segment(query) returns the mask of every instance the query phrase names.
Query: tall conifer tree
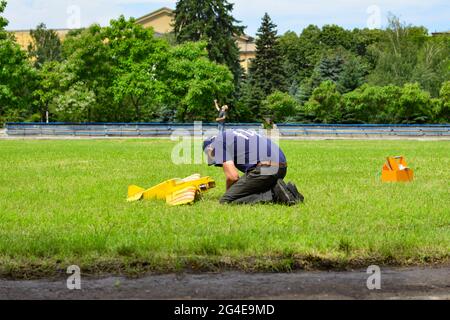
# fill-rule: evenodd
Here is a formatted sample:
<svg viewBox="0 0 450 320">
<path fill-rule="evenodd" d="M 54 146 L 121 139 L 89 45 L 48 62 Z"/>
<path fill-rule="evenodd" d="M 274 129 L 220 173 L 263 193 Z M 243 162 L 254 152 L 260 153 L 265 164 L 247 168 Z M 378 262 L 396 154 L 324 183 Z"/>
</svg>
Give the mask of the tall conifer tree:
<svg viewBox="0 0 450 320">
<path fill-rule="evenodd" d="M 232 15 L 234 5 L 225 0 L 179 0 L 176 5 L 174 30 L 177 42 L 181 43 L 189 41 L 206 41 L 210 60 L 227 65 L 234 75 L 237 86 L 242 74 L 242 69 L 240 62 L 239 49 L 236 42 L 236 37 L 242 35 L 244 30 L 244 26 L 239 26 L 240 21 L 237 21 Z"/>
<path fill-rule="evenodd" d="M 278 90 L 283 91 L 287 90 L 286 80 L 284 75 L 283 60 L 277 34 L 276 26 L 272 21 L 267 12 L 262 19 L 262 24 L 257 33 L 256 48 L 256 56 L 251 65 L 249 78 L 251 90 L 252 91 L 246 94 L 251 96 L 252 105 L 248 107 L 255 113 L 259 113 L 262 99 L 263 100 L 269 95 Z"/>
<path fill-rule="evenodd" d="M 252 63 L 251 70 L 252 76 L 256 82 L 256 85 L 263 91 L 266 96 L 277 90 L 287 90 L 283 69 L 283 61 L 278 40 L 276 25 L 272 21 L 269 15 L 266 13 L 262 20 L 262 24 L 257 33 L 256 48 L 257 46 L 256 57 Z"/>
</svg>

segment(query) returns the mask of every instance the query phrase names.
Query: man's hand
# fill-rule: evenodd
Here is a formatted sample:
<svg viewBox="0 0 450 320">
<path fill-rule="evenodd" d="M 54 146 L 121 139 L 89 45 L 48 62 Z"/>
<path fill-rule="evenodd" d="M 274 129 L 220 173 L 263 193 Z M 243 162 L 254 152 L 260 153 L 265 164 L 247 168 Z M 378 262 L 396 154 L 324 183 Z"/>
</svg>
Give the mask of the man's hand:
<svg viewBox="0 0 450 320">
<path fill-rule="evenodd" d="M 220 110 L 221 112 L 220 107 L 218 103 L 217 99 L 214 100 L 214 101 L 216 109 L 220 112 Z"/>
<path fill-rule="evenodd" d="M 235 165 L 233 161 L 228 161 L 223 164 L 223 169 L 226 177 L 227 189 L 228 191 L 231 187 L 231 186 L 235 184 L 239 179 L 239 174 L 238 170 Z"/>
</svg>

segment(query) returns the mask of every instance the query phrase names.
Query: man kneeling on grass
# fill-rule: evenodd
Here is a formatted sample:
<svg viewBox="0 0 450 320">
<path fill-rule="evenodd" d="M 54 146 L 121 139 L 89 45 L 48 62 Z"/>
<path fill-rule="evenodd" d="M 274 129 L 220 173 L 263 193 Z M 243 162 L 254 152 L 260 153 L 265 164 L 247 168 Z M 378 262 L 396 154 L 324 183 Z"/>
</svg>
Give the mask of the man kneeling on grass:
<svg viewBox="0 0 450 320">
<path fill-rule="evenodd" d="M 227 130 L 216 137 L 208 138 L 203 145 L 203 149 L 208 157 L 208 165 L 212 166 L 223 167 L 226 178 L 227 191 L 220 201 L 223 204 L 243 204 L 276 203 L 292 205 L 305 201 L 303 196 L 298 191 L 294 183 L 285 184 L 283 180 L 287 173 L 287 160 L 281 149 L 269 139 L 253 131 L 247 130 Z M 245 174 L 240 178 L 238 170 Z"/>
</svg>

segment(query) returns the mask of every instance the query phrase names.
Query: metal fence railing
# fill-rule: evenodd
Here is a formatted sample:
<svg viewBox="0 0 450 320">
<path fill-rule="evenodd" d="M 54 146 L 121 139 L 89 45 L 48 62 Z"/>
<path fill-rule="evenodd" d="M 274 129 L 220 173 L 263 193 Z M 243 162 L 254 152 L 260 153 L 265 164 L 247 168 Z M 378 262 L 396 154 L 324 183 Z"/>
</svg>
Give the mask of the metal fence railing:
<svg viewBox="0 0 450 320">
<path fill-rule="evenodd" d="M 59 123 L 6 123 L 6 134 L 9 136 L 61 136 L 84 137 L 167 137 L 173 134 L 177 130 L 191 134 L 200 134 L 217 128 L 216 124 L 202 124 L 201 128 L 201 132 L 192 124 L 152 123 L 93 123 L 81 124 Z M 378 136 L 383 137 L 391 136 L 396 137 L 450 137 L 450 124 L 436 125 L 335 125 L 313 124 L 283 124 L 277 126 L 282 136 L 289 137 L 374 137 Z M 227 124 L 227 128 L 238 129 L 258 129 L 262 128 L 261 124 L 253 123 L 248 124 Z"/>
</svg>

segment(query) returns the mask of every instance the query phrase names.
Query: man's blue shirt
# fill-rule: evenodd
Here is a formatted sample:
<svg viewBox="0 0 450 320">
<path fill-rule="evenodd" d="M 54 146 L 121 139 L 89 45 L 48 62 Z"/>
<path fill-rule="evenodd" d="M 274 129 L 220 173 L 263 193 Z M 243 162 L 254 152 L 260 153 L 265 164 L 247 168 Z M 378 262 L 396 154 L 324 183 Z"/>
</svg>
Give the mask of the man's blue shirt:
<svg viewBox="0 0 450 320">
<path fill-rule="evenodd" d="M 285 155 L 276 143 L 252 130 L 245 130 L 240 129 L 236 130 L 227 130 L 218 136 L 214 142 L 215 150 L 215 166 L 223 166 L 224 162 L 233 161 L 238 170 L 245 173 L 255 168 L 259 162 L 271 161 L 275 163 L 286 163 L 287 161 Z"/>
</svg>

